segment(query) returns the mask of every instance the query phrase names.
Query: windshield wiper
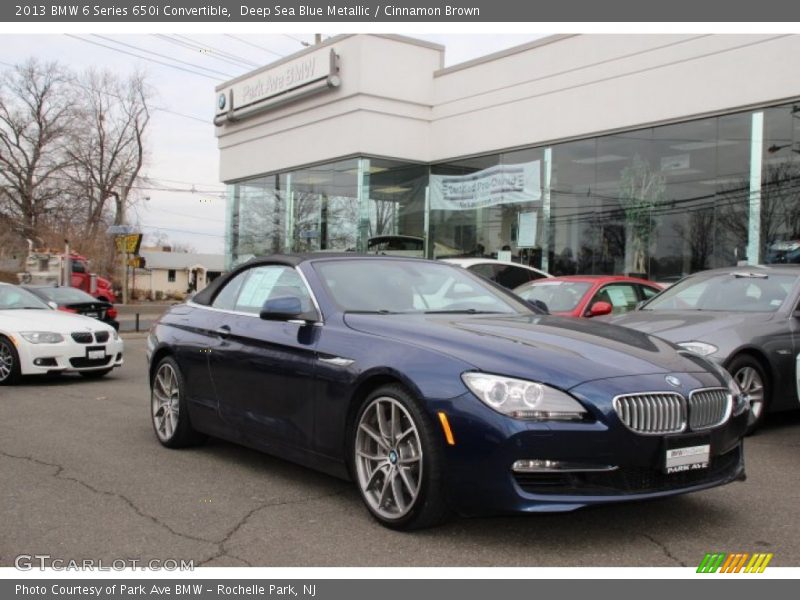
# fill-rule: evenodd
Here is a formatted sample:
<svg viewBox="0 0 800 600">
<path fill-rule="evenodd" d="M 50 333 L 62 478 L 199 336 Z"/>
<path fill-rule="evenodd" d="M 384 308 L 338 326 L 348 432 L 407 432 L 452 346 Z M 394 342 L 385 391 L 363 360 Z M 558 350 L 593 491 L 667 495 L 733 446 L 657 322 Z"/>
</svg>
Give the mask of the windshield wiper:
<svg viewBox="0 0 800 600">
<path fill-rule="evenodd" d="M 384 315 L 407 314 L 412 314 L 398 311 L 393 311 L 386 309 L 380 309 L 376 310 L 347 310 L 345 314 L 379 314 Z"/>
</svg>

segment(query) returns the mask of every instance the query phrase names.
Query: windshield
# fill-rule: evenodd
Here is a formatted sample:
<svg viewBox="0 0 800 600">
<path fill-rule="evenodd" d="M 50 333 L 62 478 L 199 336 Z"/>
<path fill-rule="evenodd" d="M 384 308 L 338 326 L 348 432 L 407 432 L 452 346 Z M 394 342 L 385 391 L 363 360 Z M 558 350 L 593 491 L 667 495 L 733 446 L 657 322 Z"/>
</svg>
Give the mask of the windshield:
<svg viewBox="0 0 800 600">
<path fill-rule="evenodd" d="M 514 300 L 488 283 L 462 269 L 436 262 L 401 260 L 356 260 L 320 261 L 315 263 L 315 268 L 322 278 L 330 294 L 341 310 L 355 312 L 396 313 L 531 313 L 530 309 L 524 304 Z"/>
<path fill-rule="evenodd" d="M 528 301 L 539 301 L 544 303 L 550 312 L 570 312 L 576 308 L 585 294 L 589 289 L 591 284 L 584 282 L 556 281 L 543 281 L 515 289 L 516 294 Z"/>
<path fill-rule="evenodd" d="M 98 302 L 95 298 L 85 292 L 75 288 L 69 287 L 44 287 L 37 290 L 49 299 L 59 304 L 83 303 L 94 302 Z"/>
<path fill-rule="evenodd" d="M 31 293 L 21 288 L 11 285 L 0 285 L 0 310 L 25 309 L 49 309 L 50 307 L 44 302 Z"/>
<path fill-rule="evenodd" d="M 667 289 L 641 309 L 643 310 L 686 310 L 752 312 L 775 312 L 784 302 L 797 280 L 797 276 L 793 275 L 738 272 L 700 278 L 690 277 Z"/>
</svg>

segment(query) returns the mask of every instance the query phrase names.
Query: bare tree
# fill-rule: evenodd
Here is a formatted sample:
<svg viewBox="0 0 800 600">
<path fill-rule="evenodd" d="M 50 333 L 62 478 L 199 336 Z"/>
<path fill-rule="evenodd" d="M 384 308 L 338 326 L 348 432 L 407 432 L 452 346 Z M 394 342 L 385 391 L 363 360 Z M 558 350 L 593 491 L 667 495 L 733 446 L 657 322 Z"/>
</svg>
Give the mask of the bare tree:
<svg viewBox="0 0 800 600">
<path fill-rule="evenodd" d="M 150 93 L 144 76 L 137 72 L 124 81 L 109 71 L 100 72 L 91 70 L 81 76 L 78 85 L 85 91 L 84 100 L 79 109 L 81 126 L 76 132 L 69 151 L 72 166 L 70 173 L 76 195 L 81 196 L 85 214 L 85 232 L 88 237 L 96 237 L 110 211 L 113 207 L 113 224 L 124 224 L 126 211 L 133 199 L 132 193 L 145 159 L 144 134 L 150 120 Z"/>
<path fill-rule="evenodd" d="M 32 59 L 0 75 L 0 215 L 12 223 L 24 238 L 36 239 L 39 227 L 46 215 L 63 197 L 63 190 L 59 178 L 69 163 L 63 147 L 74 125 L 70 75 L 56 63 L 41 63 Z"/>
</svg>

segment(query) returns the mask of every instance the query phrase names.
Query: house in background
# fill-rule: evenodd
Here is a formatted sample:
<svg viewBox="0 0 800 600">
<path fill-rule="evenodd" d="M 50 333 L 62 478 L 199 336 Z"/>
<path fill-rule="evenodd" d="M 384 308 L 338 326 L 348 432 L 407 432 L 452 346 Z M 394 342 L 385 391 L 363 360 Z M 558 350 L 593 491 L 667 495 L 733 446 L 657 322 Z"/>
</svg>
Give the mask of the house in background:
<svg viewBox="0 0 800 600">
<path fill-rule="evenodd" d="M 190 292 L 200 291 L 224 271 L 225 256 L 221 254 L 205 254 L 142 249 L 139 255 L 145 259 L 145 266 L 134 270 L 130 284 L 132 290 L 138 290 L 138 294 L 154 300 L 171 297 L 182 298 Z"/>
</svg>

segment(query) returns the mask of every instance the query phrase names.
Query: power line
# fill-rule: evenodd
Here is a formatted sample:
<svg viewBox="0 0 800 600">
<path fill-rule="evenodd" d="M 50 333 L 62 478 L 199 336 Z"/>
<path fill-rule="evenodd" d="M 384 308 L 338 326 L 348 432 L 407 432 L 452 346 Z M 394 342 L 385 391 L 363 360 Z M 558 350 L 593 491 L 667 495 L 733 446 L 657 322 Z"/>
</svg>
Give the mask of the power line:
<svg viewBox="0 0 800 600">
<path fill-rule="evenodd" d="M 87 43 L 106 48 L 107 49 L 161 65 L 185 72 L 217 81 L 222 81 L 220 78 L 190 70 L 179 66 L 163 62 L 156 59 L 152 59 L 141 55 L 118 48 L 83 38 L 70 34 L 64 34 L 65 36 Z"/>
<path fill-rule="evenodd" d="M 207 125 L 211 125 L 211 119 L 200 117 L 183 113 L 161 106 L 152 106 L 152 110 L 171 114 L 203 123 Z M 87 86 L 74 81 L 73 80 L 72 84 L 85 90 L 90 91 L 98 91 L 103 94 L 122 100 L 124 99 L 119 95 L 105 90 L 94 90 Z M 18 65 L 16 65 L 0 60 L 0 64 L 12 68 L 17 68 Z"/>
<path fill-rule="evenodd" d="M 190 234 L 193 235 L 201 235 L 205 236 L 225 239 L 226 235 L 215 234 L 203 232 L 188 230 L 157 226 L 153 225 L 141 225 L 142 228 L 147 228 L 151 229 L 177 232 Z"/>
<path fill-rule="evenodd" d="M 239 37 L 232 34 L 223 34 L 229 37 L 242 43 L 280 57 L 286 56 L 285 54 L 281 54 L 263 46 L 254 43 Z"/>
<path fill-rule="evenodd" d="M 218 56 L 232 60 L 234 60 L 246 66 L 253 67 L 258 67 L 260 65 L 242 57 L 226 52 L 208 44 L 195 40 L 192 38 L 178 34 L 173 34 L 174 37 L 187 43 L 194 45 L 199 49 Z"/>
<path fill-rule="evenodd" d="M 232 78 L 231 74 L 219 71 L 196 64 L 185 61 L 162 54 L 131 44 L 110 38 L 97 34 L 90 34 L 96 37 L 112 43 L 128 47 L 138 51 L 143 52 L 185 65 L 227 77 Z"/>
<path fill-rule="evenodd" d="M 240 62 L 227 59 L 227 58 L 215 56 L 209 53 L 206 48 L 203 47 L 194 43 L 189 43 L 165 34 L 151 34 L 155 37 L 167 42 L 178 46 L 184 49 L 188 49 L 195 53 L 200 52 L 203 56 L 232 65 L 238 68 L 243 68 L 243 66 Z M 247 68 L 251 68 L 248 65 Z"/>
<path fill-rule="evenodd" d="M 308 42 L 296 37 L 289 34 L 282 34 L 282 35 L 300 43 L 300 44 L 304 46 L 308 46 L 313 45 L 309 42 Z"/>
</svg>

